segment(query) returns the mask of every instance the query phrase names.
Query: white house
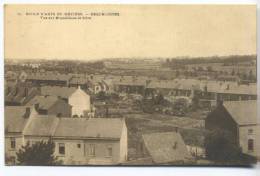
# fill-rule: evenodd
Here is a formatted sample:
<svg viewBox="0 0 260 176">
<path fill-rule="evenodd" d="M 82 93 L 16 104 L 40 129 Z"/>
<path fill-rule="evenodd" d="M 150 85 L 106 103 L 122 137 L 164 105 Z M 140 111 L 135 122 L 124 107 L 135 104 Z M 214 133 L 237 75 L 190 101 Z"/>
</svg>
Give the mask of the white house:
<svg viewBox="0 0 260 176">
<path fill-rule="evenodd" d="M 79 117 L 83 117 L 90 113 L 91 111 L 91 105 L 90 96 L 84 91 L 80 88 L 80 85 L 78 88 L 70 87 L 50 86 L 42 86 L 41 89 L 41 94 L 44 95 L 48 95 L 57 96 L 69 103 L 72 107 L 72 114 L 71 112 L 72 117 L 76 117 L 75 116 Z"/>
<path fill-rule="evenodd" d="M 85 115 L 91 111 L 91 107 L 90 96 L 79 87 L 78 88 L 78 89 L 70 95 L 68 99 L 68 103 L 72 106 L 72 116 L 84 117 Z"/>
</svg>

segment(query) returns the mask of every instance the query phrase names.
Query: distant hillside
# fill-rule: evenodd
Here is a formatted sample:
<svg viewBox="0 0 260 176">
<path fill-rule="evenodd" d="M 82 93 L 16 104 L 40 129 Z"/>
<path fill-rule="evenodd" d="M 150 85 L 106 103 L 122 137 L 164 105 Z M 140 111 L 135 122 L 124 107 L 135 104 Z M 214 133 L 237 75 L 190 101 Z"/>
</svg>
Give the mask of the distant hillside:
<svg viewBox="0 0 260 176">
<path fill-rule="evenodd" d="M 203 57 L 199 57 L 189 58 L 191 57 L 183 58 L 176 58 L 166 59 L 166 62 L 162 65 L 165 67 L 171 67 L 171 68 L 175 67 L 179 68 L 181 66 L 193 64 L 204 64 L 217 63 L 221 63 L 224 65 L 234 65 L 238 63 L 245 62 L 256 62 L 256 55 L 232 55 L 230 56 L 219 56 Z"/>
</svg>

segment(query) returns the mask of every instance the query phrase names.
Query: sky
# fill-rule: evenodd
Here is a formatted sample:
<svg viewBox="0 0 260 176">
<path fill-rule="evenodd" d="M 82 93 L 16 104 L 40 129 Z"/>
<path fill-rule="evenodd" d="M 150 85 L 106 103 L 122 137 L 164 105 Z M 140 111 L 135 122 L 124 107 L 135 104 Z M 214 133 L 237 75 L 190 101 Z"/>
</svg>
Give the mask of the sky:
<svg viewBox="0 0 260 176">
<path fill-rule="evenodd" d="M 4 17 L 4 54 L 5 58 L 21 59 L 78 59 L 85 60 L 109 58 L 170 58 L 182 56 L 199 57 L 197 56 L 230 55 L 239 55 L 256 54 L 256 7 L 251 5 L 191 5 L 106 5 L 17 5 L 6 5 Z M 115 12 L 121 14 L 118 16 L 96 16 L 89 20 L 44 20 L 35 15 L 26 15 L 26 13 L 36 13 L 38 12 L 62 13 L 73 12 L 80 12 L 84 14 L 94 12 Z"/>
</svg>

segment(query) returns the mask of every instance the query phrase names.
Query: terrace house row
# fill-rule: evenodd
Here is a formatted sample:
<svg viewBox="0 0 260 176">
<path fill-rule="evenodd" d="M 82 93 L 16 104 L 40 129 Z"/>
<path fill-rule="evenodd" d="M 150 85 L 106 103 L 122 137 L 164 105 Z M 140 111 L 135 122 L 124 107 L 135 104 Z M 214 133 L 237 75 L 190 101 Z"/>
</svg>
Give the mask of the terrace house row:
<svg viewBox="0 0 260 176">
<path fill-rule="evenodd" d="M 16 154 L 22 145 L 28 143 L 32 145 L 40 141 L 46 141 L 50 139 L 55 143 L 55 150 L 54 155 L 66 165 L 89 165 L 93 164 L 97 165 L 110 164 L 119 164 L 125 162 L 127 159 L 127 130 L 125 120 L 116 118 L 111 119 L 105 118 L 92 119 L 78 118 L 63 118 L 50 115 L 39 115 L 33 107 L 19 106 L 5 107 L 5 153 L 7 164 L 15 164 L 17 161 Z"/>
</svg>

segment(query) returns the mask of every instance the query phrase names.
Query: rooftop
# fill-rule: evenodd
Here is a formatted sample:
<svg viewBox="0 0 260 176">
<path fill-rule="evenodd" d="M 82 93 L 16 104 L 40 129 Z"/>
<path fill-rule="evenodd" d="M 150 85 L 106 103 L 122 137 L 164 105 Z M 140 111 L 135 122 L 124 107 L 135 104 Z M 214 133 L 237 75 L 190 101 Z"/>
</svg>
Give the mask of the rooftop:
<svg viewBox="0 0 260 176">
<path fill-rule="evenodd" d="M 32 74 L 28 75 L 27 79 L 30 80 L 56 80 L 67 81 L 71 79 L 72 77 L 71 75 L 63 74 L 56 74 L 46 73 L 48 74 L 44 73 L 46 74 L 36 73 L 38 74 Z"/>
<path fill-rule="evenodd" d="M 24 135 L 42 136 L 53 136 L 56 128 L 58 124 L 59 120 L 59 119 L 54 116 L 41 116 L 31 119 L 27 127 L 24 131 Z"/>
<path fill-rule="evenodd" d="M 69 98 L 71 94 L 75 92 L 77 88 L 73 87 L 67 87 L 51 86 L 42 86 L 41 89 L 41 94 L 44 95 L 49 95 L 56 96 L 64 98 Z"/>
<path fill-rule="evenodd" d="M 188 151 L 187 152 L 186 146 L 180 134 L 175 132 L 164 132 L 162 133 L 157 133 L 145 134 L 143 135 L 144 143 L 148 151 L 152 158 L 155 163 L 169 163 L 179 161 L 183 161 L 187 160 L 191 158 L 191 156 Z"/>
<path fill-rule="evenodd" d="M 51 107 L 59 100 L 58 97 L 54 96 L 36 96 L 25 105 L 32 106 L 36 104 L 39 104 L 39 109 L 47 110 Z"/>
<path fill-rule="evenodd" d="M 124 120 L 123 119 L 115 118 L 107 118 L 109 119 L 103 118 L 95 118 L 91 119 L 79 118 L 61 118 L 56 130 L 55 135 L 57 137 L 76 137 L 97 138 L 111 138 L 120 139 L 123 127 Z"/>
<path fill-rule="evenodd" d="M 251 100 L 249 101 L 228 101 L 223 103 L 223 105 L 228 112 L 232 117 L 238 125 L 246 125 L 257 124 L 257 101 L 255 100 Z"/>
<path fill-rule="evenodd" d="M 21 133 L 23 130 L 25 126 L 27 121 L 28 121 L 28 118 L 25 116 L 30 114 L 26 114 L 26 110 L 27 106 L 6 106 L 4 109 L 4 118 L 5 130 L 9 131 L 7 132 Z"/>
</svg>

